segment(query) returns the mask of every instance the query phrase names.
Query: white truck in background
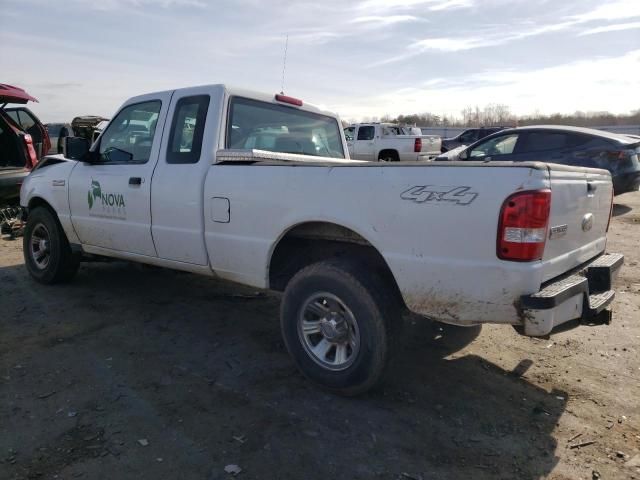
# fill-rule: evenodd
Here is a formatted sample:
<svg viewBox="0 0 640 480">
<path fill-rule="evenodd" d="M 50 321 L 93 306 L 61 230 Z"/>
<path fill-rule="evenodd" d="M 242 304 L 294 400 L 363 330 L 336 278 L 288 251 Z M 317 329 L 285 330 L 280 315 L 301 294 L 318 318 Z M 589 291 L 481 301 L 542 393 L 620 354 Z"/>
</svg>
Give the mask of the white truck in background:
<svg viewBox="0 0 640 480">
<path fill-rule="evenodd" d="M 389 123 L 361 123 L 351 125 L 344 130 L 350 157 L 357 160 L 394 162 L 401 161 L 429 161 L 441 154 L 441 137 L 434 135 L 423 135 L 418 127 L 407 127 Z"/>
<path fill-rule="evenodd" d="M 568 322 L 609 322 L 613 296 L 612 279 L 624 260 L 621 255 L 604 253 L 612 202 L 612 184 L 608 171 L 533 162 L 477 162 L 375 163 L 350 160 L 339 118 L 288 96 L 262 94 L 215 85 L 151 93 L 127 100 L 90 149 L 87 138 L 66 137 L 65 154 L 44 158 L 24 181 L 20 194 L 26 221 L 23 246 L 26 268 L 35 281 L 47 284 L 72 280 L 81 262 L 100 256 L 139 262 L 230 280 L 253 287 L 283 291 L 280 322 L 285 344 L 301 372 L 324 387 L 343 394 L 358 394 L 377 384 L 392 353 L 405 309 L 431 319 L 462 326 L 490 323 L 512 325 L 525 335 L 544 336 Z"/>
</svg>

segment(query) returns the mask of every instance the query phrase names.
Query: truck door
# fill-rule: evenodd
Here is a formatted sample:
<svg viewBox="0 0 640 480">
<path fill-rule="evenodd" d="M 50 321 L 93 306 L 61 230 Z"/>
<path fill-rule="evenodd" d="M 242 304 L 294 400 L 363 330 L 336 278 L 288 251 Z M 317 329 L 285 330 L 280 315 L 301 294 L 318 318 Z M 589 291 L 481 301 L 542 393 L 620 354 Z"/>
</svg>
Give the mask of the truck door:
<svg viewBox="0 0 640 480">
<path fill-rule="evenodd" d="M 358 127 L 354 143 L 354 154 L 353 158 L 361 160 L 368 160 L 370 161 L 377 160 L 375 143 L 375 133 L 376 127 L 372 125 L 363 125 Z"/>
<path fill-rule="evenodd" d="M 204 238 L 204 213 L 209 202 L 216 201 L 224 203 L 225 199 L 204 198 L 204 185 L 207 174 L 211 168 L 211 160 L 217 147 L 221 106 L 223 102 L 224 94 L 222 87 L 196 87 L 177 91 L 174 95 L 168 114 L 166 131 L 163 137 L 159 160 L 154 175 L 151 199 L 152 231 L 155 247 L 160 258 L 185 263 L 200 265 L 208 265 L 208 258 Z"/>
<path fill-rule="evenodd" d="M 78 162 L 71 174 L 69 181 L 69 202 L 73 226 L 82 244 L 150 256 L 157 256 L 151 234 L 151 210 L 150 206 L 151 180 L 158 156 L 164 124 L 172 92 L 165 92 L 133 99 L 121 109 L 92 148 L 96 154 L 92 163 Z"/>
</svg>

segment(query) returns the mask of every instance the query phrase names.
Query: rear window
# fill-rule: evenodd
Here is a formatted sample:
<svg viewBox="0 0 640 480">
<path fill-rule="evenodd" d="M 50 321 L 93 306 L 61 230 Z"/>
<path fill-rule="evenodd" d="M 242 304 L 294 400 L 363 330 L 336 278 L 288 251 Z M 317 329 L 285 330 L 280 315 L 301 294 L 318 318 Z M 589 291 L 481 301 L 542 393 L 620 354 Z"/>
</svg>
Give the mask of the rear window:
<svg viewBox="0 0 640 480">
<path fill-rule="evenodd" d="M 276 152 L 339 158 L 344 158 L 344 152 L 338 123 L 335 118 L 293 108 L 240 97 L 232 97 L 230 104 L 230 108 L 226 142 L 227 148 L 236 149 L 258 149 Z"/>
</svg>

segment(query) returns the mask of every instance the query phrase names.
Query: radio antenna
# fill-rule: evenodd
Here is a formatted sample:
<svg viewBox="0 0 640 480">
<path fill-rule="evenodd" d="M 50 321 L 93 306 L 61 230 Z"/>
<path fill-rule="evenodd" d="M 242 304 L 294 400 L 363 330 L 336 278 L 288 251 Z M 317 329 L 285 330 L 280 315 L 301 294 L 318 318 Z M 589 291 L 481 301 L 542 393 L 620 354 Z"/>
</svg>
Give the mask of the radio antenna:
<svg viewBox="0 0 640 480">
<path fill-rule="evenodd" d="M 281 83 L 281 94 L 284 94 L 284 83 L 286 67 L 286 63 L 288 46 L 288 35 L 287 33 L 286 37 L 284 53 L 283 62 L 282 78 Z"/>
</svg>

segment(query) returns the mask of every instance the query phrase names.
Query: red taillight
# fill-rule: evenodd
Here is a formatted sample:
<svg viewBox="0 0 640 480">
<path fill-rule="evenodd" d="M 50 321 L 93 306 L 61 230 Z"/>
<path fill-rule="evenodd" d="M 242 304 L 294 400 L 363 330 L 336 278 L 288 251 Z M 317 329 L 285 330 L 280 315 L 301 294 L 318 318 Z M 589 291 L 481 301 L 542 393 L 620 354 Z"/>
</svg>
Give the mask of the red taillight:
<svg viewBox="0 0 640 480">
<path fill-rule="evenodd" d="M 285 95 L 281 94 L 276 94 L 275 97 L 276 101 L 286 103 L 297 106 L 301 106 L 303 105 L 303 101 L 299 99 Z"/>
<path fill-rule="evenodd" d="M 414 144 L 414 152 L 417 153 L 421 152 L 422 148 L 422 139 L 420 138 L 416 138 Z"/>
<path fill-rule="evenodd" d="M 538 191 L 526 191 L 513 194 L 505 200 L 501 208 L 497 241 L 497 255 L 500 259 L 514 261 L 532 261 L 542 259 L 547 236 L 548 223 L 551 203 L 551 190 L 540 190 Z"/>
<path fill-rule="evenodd" d="M 35 167 L 38 162 L 37 156 L 33 144 L 32 136 L 28 134 L 24 134 L 23 136 L 27 150 L 28 156 L 26 168 L 30 170 Z"/>
</svg>

